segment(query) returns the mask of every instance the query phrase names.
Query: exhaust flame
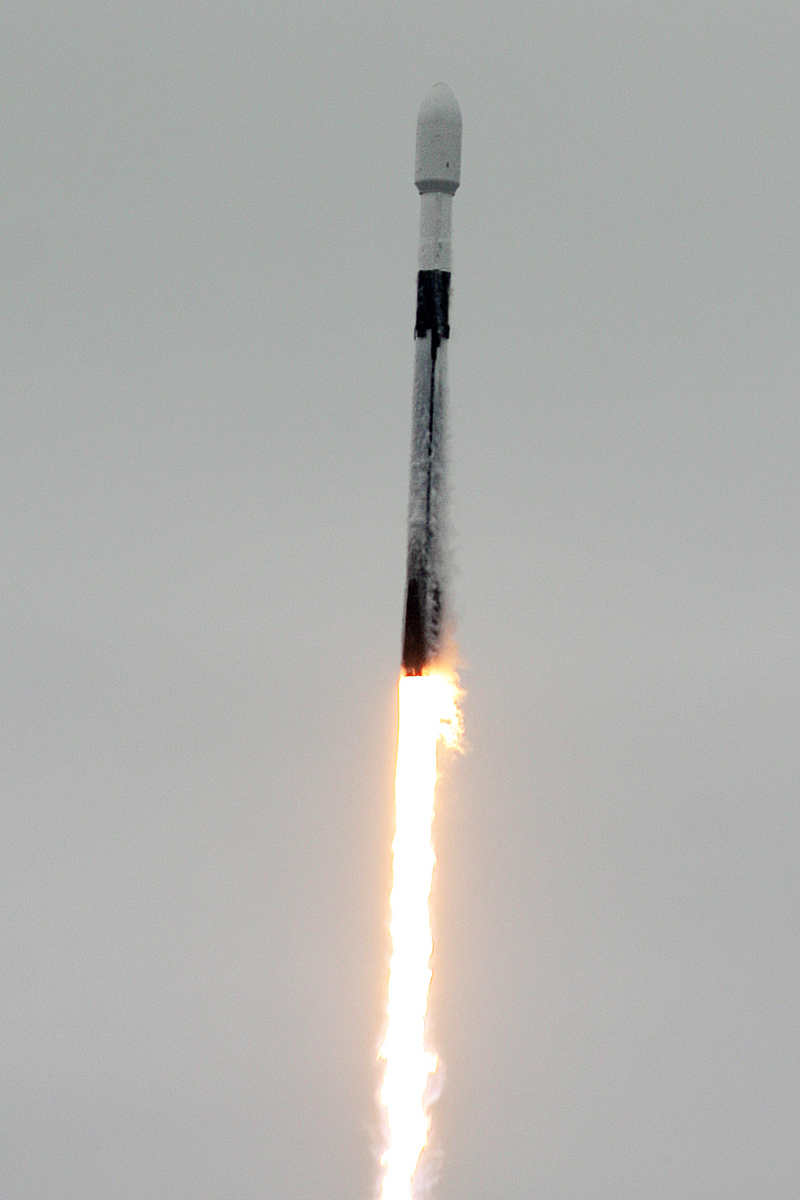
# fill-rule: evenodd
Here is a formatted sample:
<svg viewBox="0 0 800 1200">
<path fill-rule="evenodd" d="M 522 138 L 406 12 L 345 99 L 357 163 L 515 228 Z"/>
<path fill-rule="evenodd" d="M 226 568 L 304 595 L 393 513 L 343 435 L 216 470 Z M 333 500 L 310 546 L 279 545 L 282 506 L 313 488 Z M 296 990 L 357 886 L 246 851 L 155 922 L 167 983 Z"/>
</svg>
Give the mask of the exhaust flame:
<svg viewBox="0 0 800 1200">
<path fill-rule="evenodd" d="M 390 901 L 392 950 L 388 995 L 388 1021 L 386 1037 L 379 1055 L 386 1063 L 381 1095 L 388 1124 L 388 1145 L 380 1161 L 385 1170 L 380 1200 L 413 1200 L 413 1178 L 421 1152 L 426 1144 L 430 1124 L 425 1096 L 429 1078 L 437 1068 L 437 1056 L 425 1046 L 425 1021 L 431 975 L 430 959 L 432 951 L 429 900 L 435 858 L 432 841 L 438 741 L 451 746 L 457 743 L 460 727 L 456 681 L 442 674 L 400 677 L 399 686 L 399 729 L 395 788 L 396 830 L 393 846 L 393 883 Z"/>
</svg>

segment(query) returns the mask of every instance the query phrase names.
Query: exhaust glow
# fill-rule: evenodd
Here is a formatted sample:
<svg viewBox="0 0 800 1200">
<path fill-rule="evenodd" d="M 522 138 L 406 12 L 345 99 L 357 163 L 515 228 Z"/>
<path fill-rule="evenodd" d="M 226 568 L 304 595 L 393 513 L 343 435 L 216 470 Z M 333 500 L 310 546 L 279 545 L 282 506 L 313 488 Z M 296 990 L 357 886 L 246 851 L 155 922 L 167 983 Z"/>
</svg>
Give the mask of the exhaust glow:
<svg viewBox="0 0 800 1200">
<path fill-rule="evenodd" d="M 381 1095 L 388 1126 L 388 1145 L 380 1160 L 384 1170 L 380 1200 L 413 1200 L 413 1178 L 421 1152 L 426 1144 L 430 1125 L 426 1101 L 427 1082 L 437 1068 L 437 1056 L 425 1045 L 425 1022 L 431 974 L 432 938 L 430 924 L 429 899 L 435 858 L 432 841 L 438 741 L 453 746 L 458 740 L 460 721 L 456 681 L 443 673 L 399 678 L 399 729 L 395 788 L 396 830 L 393 845 L 393 883 L 390 901 L 392 950 L 388 995 L 388 1020 L 386 1037 L 379 1055 L 386 1063 Z"/>
</svg>

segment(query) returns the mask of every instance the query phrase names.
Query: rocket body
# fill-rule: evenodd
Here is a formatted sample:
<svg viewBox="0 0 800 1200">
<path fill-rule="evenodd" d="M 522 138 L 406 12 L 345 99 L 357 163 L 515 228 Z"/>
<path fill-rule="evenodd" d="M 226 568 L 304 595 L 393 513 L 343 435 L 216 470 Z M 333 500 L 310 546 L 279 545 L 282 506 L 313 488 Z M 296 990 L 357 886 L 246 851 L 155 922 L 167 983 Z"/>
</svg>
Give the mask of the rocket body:
<svg viewBox="0 0 800 1200">
<path fill-rule="evenodd" d="M 460 182 L 461 116 L 456 100 L 446 85 L 437 84 L 428 95 L 421 108 L 417 128 L 416 183 L 421 199 L 416 321 L 407 572 L 402 664 L 405 675 L 422 675 L 441 656 L 447 623 L 445 576 L 446 497 L 445 492 L 446 378 L 451 270 L 451 240 L 453 196 Z"/>
</svg>

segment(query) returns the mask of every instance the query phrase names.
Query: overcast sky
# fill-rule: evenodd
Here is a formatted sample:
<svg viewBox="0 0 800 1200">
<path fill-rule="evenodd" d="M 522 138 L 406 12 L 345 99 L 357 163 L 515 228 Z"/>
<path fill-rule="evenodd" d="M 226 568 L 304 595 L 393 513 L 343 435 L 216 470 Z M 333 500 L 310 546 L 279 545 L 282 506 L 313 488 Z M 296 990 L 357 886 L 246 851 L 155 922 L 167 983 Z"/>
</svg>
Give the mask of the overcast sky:
<svg viewBox="0 0 800 1200">
<path fill-rule="evenodd" d="M 450 379 L 455 589 L 468 751 L 447 764 L 438 813 L 432 1028 L 448 1077 L 434 1120 L 441 1200 L 786 1200 L 800 1194 L 800 402 L 800 9 L 795 2 L 541 3 L 54 3 L 6 6 L 0 77 L 0 1196 L 17 1200 L 373 1200 L 377 1156 L 376 1063 L 387 974 L 392 785 L 404 575 L 418 204 L 413 178 L 416 112 L 431 84 L 446 80 L 464 117 L 463 184 L 456 198 Z"/>
</svg>

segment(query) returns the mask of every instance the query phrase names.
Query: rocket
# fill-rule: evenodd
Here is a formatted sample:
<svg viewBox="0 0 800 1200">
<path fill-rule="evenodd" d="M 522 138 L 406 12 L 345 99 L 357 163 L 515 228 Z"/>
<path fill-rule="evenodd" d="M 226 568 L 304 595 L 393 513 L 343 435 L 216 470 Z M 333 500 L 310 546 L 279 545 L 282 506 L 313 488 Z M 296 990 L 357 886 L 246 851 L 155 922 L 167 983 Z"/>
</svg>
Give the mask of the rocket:
<svg viewBox="0 0 800 1200">
<path fill-rule="evenodd" d="M 453 198 L 460 181 L 462 121 L 458 103 L 449 88 L 441 83 L 434 86 L 423 101 L 417 122 L 415 182 L 421 199 L 416 318 L 407 569 L 402 665 L 405 675 L 423 675 L 441 656 L 446 629 L 445 558 L 446 493 L 445 489 L 446 377 L 451 269 L 451 238 Z"/>
</svg>

